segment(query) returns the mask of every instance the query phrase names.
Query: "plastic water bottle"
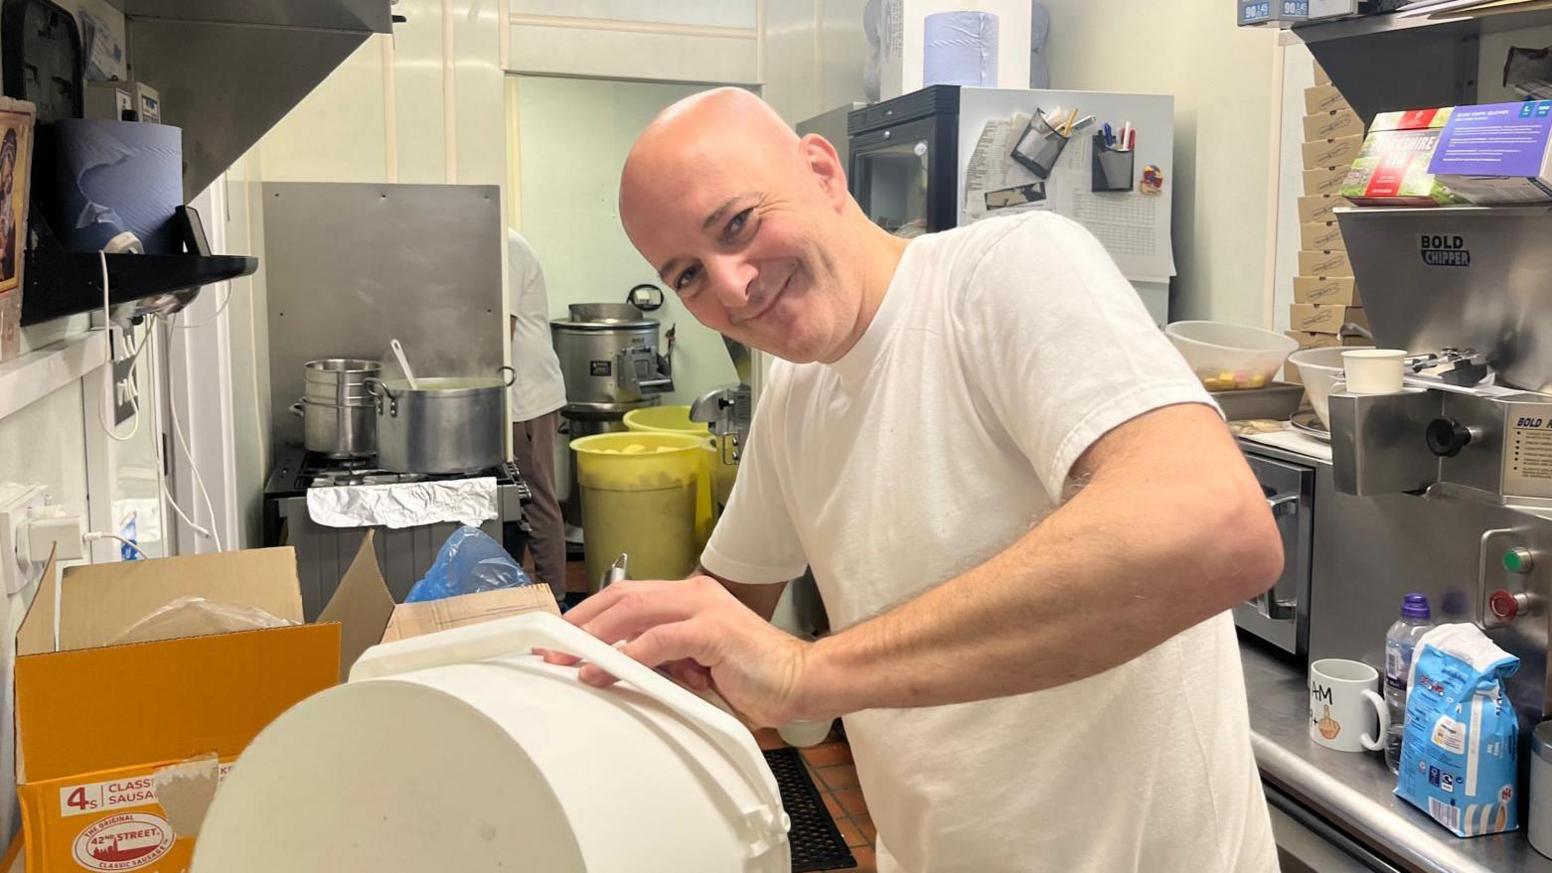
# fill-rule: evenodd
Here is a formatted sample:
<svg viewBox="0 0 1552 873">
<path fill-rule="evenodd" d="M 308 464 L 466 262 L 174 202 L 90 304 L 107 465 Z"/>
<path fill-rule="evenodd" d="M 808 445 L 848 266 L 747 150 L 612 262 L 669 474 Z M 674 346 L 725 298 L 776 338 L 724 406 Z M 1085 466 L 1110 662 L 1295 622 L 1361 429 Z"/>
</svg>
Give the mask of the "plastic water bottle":
<svg viewBox="0 0 1552 873">
<path fill-rule="evenodd" d="M 1406 714 L 1406 704 L 1411 664 L 1417 641 L 1433 627 L 1430 607 L 1426 594 L 1410 593 L 1403 598 L 1400 617 L 1387 631 L 1385 643 L 1385 666 L 1384 691 L 1390 722 L 1385 748 L 1386 762 L 1393 774 L 1399 772 Z"/>
</svg>

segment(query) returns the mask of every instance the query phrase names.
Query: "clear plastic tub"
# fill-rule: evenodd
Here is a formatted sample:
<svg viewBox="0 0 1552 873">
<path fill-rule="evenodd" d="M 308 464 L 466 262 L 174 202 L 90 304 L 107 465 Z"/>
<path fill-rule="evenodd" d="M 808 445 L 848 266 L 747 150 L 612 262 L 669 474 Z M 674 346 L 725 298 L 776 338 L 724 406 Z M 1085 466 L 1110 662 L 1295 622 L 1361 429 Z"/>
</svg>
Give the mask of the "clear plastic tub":
<svg viewBox="0 0 1552 873">
<path fill-rule="evenodd" d="M 1329 395 L 1335 383 L 1341 380 L 1344 374 L 1343 353 L 1360 347 L 1339 347 L 1331 347 L 1299 350 L 1289 356 L 1288 362 L 1298 369 L 1313 408 L 1322 424 L 1329 430 Z"/>
<path fill-rule="evenodd" d="M 1295 340 L 1282 334 L 1246 325 L 1209 321 L 1183 321 L 1169 324 L 1164 332 L 1207 388 L 1214 391 L 1261 388 L 1270 383 L 1283 362 L 1299 346 Z"/>
</svg>

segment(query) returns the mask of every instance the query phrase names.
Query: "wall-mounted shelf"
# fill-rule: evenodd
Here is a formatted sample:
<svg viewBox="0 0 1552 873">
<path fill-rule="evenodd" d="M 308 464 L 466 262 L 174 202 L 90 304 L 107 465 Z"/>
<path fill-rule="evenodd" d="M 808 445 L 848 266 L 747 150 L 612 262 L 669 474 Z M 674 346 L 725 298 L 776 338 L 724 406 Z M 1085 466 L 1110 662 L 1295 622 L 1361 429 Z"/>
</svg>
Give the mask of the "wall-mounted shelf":
<svg viewBox="0 0 1552 873">
<path fill-rule="evenodd" d="M 0 364 L 0 420 L 5 418 L 18 410 L 79 379 L 105 364 L 109 358 L 105 331 L 97 330 L 58 341 Z M 39 440 L 52 438 L 46 434 L 37 434 Z"/>
<path fill-rule="evenodd" d="M 1552 24 L 1552 9 L 1532 11 L 1443 19 L 1422 15 L 1404 16 L 1392 13 L 1309 23 L 1285 30 L 1282 40 L 1304 42 L 1366 123 L 1382 111 L 1478 103 L 1479 51 L 1483 36 Z"/>
<path fill-rule="evenodd" d="M 1295 26 L 1283 32 L 1282 39 L 1286 42 L 1304 42 L 1312 47 L 1318 43 L 1342 40 L 1384 37 L 1412 31 L 1433 38 L 1458 36 L 1460 31 L 1475 35 L 1548 25 L 1552 25 L 1552 10 L 1541 10 L 1482 16 L 1436 19 L 1424 14 L 1405 16 L 1396 13 L 1389 13 L 1316 22 Z"/>
</svg>

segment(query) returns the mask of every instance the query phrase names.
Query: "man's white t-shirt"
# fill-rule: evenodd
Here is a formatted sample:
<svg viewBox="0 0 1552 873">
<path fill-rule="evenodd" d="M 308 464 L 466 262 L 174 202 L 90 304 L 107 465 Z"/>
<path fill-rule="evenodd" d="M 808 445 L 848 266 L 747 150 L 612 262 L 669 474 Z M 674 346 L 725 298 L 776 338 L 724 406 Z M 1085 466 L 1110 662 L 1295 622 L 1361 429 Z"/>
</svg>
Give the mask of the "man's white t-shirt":
<svg viewBox="0 0 1552 873">
<path fill-rule="evenodd" d="M 510 309 L 514 322 L 511 340 L 511 362 L 515 372 L 513 384 L 509 390 L 509 415 L 513 422 L 529 421 L 562 408 L 566 402 L 564 381 L 551 336 L 545 280 L 537 255 L 525 238 L 514 231 L 508 231 L 508 260 Z"/>
<path fill-rule="evenodd" d="M 914 240 L 906 250 L 875 318 L 852 351 L 834 365 L 773 363 L 732 498 L 702 558 L 709 571 L 746 584 L 785 581 L 811 566 L 834 627 L 854 625 L 980 564 L 1013 543 L 1059 505 L 1070 467 L 1086 448 L 1118 424 L 1164 405 L 1212 402 L 1097 241 L 1078 225 L 1051 213 L 995 219 Z M 1046 691 L 959 705 L 855 713 L 844 718 L 861 785 L 877 829 L 880 873 L 1126 873 L 1260 873 L 1277 869 L 1274 843 L 1250 744 L 1243 676 L 1231 617 L 1225 612 L 1108 672 Z"/>
</svg>

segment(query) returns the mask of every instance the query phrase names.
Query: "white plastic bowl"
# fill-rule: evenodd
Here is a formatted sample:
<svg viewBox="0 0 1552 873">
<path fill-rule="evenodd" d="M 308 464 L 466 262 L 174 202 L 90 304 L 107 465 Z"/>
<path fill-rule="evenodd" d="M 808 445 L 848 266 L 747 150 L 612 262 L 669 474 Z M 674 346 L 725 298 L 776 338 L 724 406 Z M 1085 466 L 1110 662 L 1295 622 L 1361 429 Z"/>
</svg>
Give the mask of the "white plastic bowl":
<svg viewBox="0 0 1552 873">
<path fill-rule="evenodd" d="M 1263 387 L 1270 382 L 1289 354 L 1298 348 L 1297 342 L 1283 334 L 1246 325 L 1211 321 L 1183 321 L 1169 324 L 1164 332 L 1207 388 L 1215 391 Z"/>
<path fill-rule="evenodd" d="M 1295 351 L 1287 361 L 1298 368 L 1313 408 L 1322 424 L 1329 430 L 1329 409 L 1328 398 L 1334 384 L 1343 378 L 1344 368 L 1342 356 L 1344 352 L 1353 351 L 1356 347 L 1328 347 Z"/>
</svg>

